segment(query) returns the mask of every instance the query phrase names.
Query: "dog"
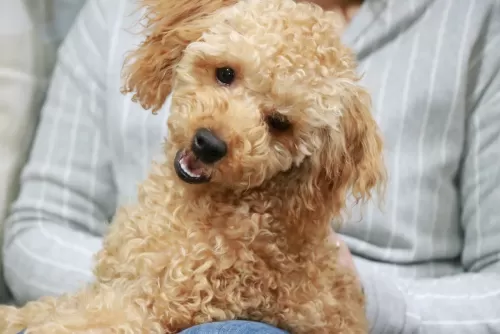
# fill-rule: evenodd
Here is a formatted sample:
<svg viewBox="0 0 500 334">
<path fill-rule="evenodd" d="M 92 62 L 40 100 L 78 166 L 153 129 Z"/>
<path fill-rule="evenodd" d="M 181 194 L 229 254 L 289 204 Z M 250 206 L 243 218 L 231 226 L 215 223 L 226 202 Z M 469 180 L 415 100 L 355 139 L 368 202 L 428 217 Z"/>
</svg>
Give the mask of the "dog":
<svg viewBox="0 0 500 334">
<path fill-rule="evenodd" d="M 155 163 L 149 176 L 139 188 L 138 203 L 119 209 L 96 258 L 95 281 L 76 293 L 33 301 L 21 308 L 5 307 L 0 310 L 0 331 L 7 334 L 26 329 L 26 333 L 176 333 L 198 324 L 235 319 L 247 319 L 271 324 L 294 334 L 366 333 L 365 300 L 354 274 L 336 262 L 338 249 L 330 240 L 332 221 L 339 220 L 347 210 L 346 202 L 349 197 L 362 204 L 382 190 L 385 178 L 381 134 L 371 114 L 370 95 L 360 84 L 354 55 L 341 41 L 337 15 L 313 4 L 286 0 L 142 0 L 145 11 L 145 40 L 128 56 L 124 66 L 124 93 L 128 93 L 147 110 L 158 111 L 172 92 L 171 114 L 168 119 L 168 136 L 164 148 L 166 163 Z"/>
</svg>

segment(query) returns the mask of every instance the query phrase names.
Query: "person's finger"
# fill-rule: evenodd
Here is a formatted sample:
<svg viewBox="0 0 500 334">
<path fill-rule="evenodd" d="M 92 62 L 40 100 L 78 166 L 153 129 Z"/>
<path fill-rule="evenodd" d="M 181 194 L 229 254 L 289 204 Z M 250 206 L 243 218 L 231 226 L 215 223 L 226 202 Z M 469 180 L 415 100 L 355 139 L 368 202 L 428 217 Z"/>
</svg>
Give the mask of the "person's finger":
<svg viewBox="0 0 500 334">
<path fill-rule="evenodd" d="M 336 233 L 332 231 L 332 233 L 329 238 L 331 243 L 335 245 L 338 250 L 337 261 L 339 265 L 352 271 L 355 276 L 362 291 L 364 294 L 364 290 L 357 274 L 357 270 L 351 253 L 347 245 L 344 241 L 341 236 Z"/>
<path fill-rule="evenodd" d="M 334 232 L 332 232 L 329 238 L 331 243 L 334 244 L 338 251 L 338 260 L 341 264 L 346 266 L 350 268 L 354 265 L 350 262 L 352 262 L 352 257 L 350 252 L 346 244 L 338 234 Z"/>
</svg>

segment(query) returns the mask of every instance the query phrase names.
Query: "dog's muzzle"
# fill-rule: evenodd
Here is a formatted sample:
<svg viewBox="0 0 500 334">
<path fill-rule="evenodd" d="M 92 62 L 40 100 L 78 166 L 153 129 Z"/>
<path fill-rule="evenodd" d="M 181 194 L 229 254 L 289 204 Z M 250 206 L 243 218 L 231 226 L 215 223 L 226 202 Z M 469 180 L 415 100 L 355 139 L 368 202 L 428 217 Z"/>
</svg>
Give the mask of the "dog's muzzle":
<svg viewBox="0 0 500 334">
<path fill-rule="evenodd" d="M 212 169 L 212 165 L 226 156 L 227 152 L 227 147 L 226 143 L 209 130 L 205 128 L 201 128 L 196 131 L 191 146 L 190 150 L 184 149 L 177 152 L 174 163 L 175 170 L 179 178 L 185 182 L 195 184 L 204 183 L 210 181 Z"/>
</svg>

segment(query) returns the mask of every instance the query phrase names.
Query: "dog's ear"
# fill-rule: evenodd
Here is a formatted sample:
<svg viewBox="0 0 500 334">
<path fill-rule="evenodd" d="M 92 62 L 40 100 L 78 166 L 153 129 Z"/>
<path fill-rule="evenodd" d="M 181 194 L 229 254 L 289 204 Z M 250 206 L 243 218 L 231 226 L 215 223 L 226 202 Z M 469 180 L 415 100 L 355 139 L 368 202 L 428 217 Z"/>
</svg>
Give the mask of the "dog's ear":
<svg viewBox="0 0 500 334">
<path fill-rule="evenodd" d="M 372 197 L 373 190 L 380 194 L 379 199 L 383 200 L 383 193 L 385 188 L 386 172 L 382 152 L 383 145 L 379 129 L 371 113 L 371 99 L 367 91 L 354 84 L 347 84 L 342 90 L 343 92 L 341 96 L 342 114 L 339 118 L 337 129 L 331 129 L 325 137 L 324 146 L 319 159 L 320 166 L 322 170 L 319 182 L 324 186 L 319 185 L 322 190 L 329 193 L 332 209 L 338 214 L 345 206 L 345 200 L 349 192 L 357 202 L 364 202 Z"/>
<path fill-rule="evenodd" d="M 140 103 L 146 110 L 150 109 L 154 112 L 161 108 L 172 89 L 174 70 L 175 66 L 180 59 L 186 46 L 192 42 L 198 40 L 208 27 L 205 20 L 209 15 L 222 8 L 235 3 L 239 0 L 141 0 L 141 4 L 145 11 L 144 18 L 144 31 L 145 39 L 136 50 L 132 51 L 127 57 L 125 61 L 122 75 L 124 79 L 123 93 L 133 93 L 133 100 Z"/>
</svg>

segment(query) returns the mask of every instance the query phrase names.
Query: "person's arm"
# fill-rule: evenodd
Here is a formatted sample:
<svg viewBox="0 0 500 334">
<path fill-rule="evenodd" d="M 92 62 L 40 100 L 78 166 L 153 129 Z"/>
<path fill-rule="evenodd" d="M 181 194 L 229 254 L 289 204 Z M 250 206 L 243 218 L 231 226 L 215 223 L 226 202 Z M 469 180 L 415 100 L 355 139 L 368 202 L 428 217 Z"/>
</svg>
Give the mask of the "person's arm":
<svg viewBox="0 0 500 334">
<path fill-rule="evenodd" d="M 76 290 L 83 284 L 92 280 L 93 255 L 101 248 L 102 237 L 108 221 L 115 211 L 115 193 L 105 126 L 105 106 L 107 51 L 111 43 L 108 38 L 107 17 L 102 5 L 109 1 L 91 0 L 84 7 L 60 50 L 51 85 L 41 115 L 39 124 L 29 160 L 22 174 L 20 195 L 14 205 L 6 226 L 4 250 L 4 260 L 5 278 L 17 303 L 22 304 L 46 295 L 55 295 Z"/>
<path fill-rule="evenodd" d="M 44 73 L 40 69 L 44 67 L 40 65 L 41 47 L 34 47 L 40 45 L 38 31 L 34 26 L 34 20 L 29 14 L 27 9 L 22 2 L 5 2 L 0 2 L 0 45 L 3 49 L 0 53 L 0 245 L 3 244 L 3 227 L 8 208 L 18 191 L 19 170 L 26 160 L 33 135 L 36 121 L 34 116 L 41 103 L 40 93 L 46 89 Z M 6 287 L 3 276 L 3 271 L 0 265 L 0 304 L 10 301 Z M 20 100 L 19 96 L 23 96 L 24 100 Z"/>
<path fill-rule="evenodd" d="M 357 267 L 367 298 L 367 313 L 372 326 L 371 333 L 468 333 L 475 334 L 500 333 L 500 10 L 498 5 L 491 15 L 491 25 L 485 30 L 484 45 L 476 49 L 470 60 L 470 78 L 475 84 L 469 87 L 468 107 L 470 112 L 467 122 L 466 146 L 460 175 L 461 221 L 464 234 L 464 246 L 461 258 L 465 273 L 459 275 L 434 279 L 404 280 L 386 276 L 370 271 L 362 265 Z"/>
</svg>

